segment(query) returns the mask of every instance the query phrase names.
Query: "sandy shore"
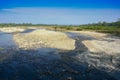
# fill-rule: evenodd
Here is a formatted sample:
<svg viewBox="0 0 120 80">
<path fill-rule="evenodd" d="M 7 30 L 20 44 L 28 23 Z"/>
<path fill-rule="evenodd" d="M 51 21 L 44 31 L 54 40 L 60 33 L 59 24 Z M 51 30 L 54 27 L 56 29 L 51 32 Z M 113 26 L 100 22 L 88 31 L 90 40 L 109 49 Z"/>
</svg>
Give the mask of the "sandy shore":
<svg viewBox="0 0 120 80">
<path fill-rule="evenodd" d="M 8 33 L 21 32 L 25 30 L 25 29 L 20 28 L 16 27 L 18 28 L 14 27 L 7 27 L 5 28 L 0 28 L 0 31 Z"/>
<path fill-rule="evenodd" d="M 92 52 L 99 53 L 103 52 L 101 53 L 106 53 L 111 55 L 120 54 L 120 49 L 119 51 L 120 47 L 120 40 L 110 41 L 112 42 L 107 41 L 93 40 L 89 41 L 91 40 L 85 40 L 87 41 L 83 41 L 83 44 L 87 45 L 85 46 Z"/>
<path fill-rule="evenodd" d="M 118 37 L 112 36 L 114 37 L 107 35 L 109 34 L 100 33 L 96 32 L 84 31 L 72 31 L 70 32 L 81 34 L 87 36 L 85 35 L 93 37 L 95 39 L 91 40 L 83 40 L 82 43 L 92 52 L 99 53 L 103 52 L 101 53 L 106 53 L 111 55 L 120 54 L 120 49 L 119 51 L 120 47 L 120 38 Z"/>
<path fill-rule="evenodd" d="M 14 37 L 15 42 L 19 45 L 20 48 L 31 49 L 43 47 L 53 48 L 67 50 L 74 50 L 75 46 L 75 40 L 71 39 L 65 34 L 61 32 L 50 31 L 46 30 L 36 30 L 30 33 L 18 34 L 14 36 Z"/>
<path fill-rule="evenodd" d="M 75 40 L 70 38 L 65 34 L 61 32 L 50 31 L 46 30 L 36 30 L 30 33 L 18 34 L 14 36 L 15 43 L 16 42 L 19 46 L 21 48 L 25 48 L 27 49 L 32 48 L 36 48 L 45 47 L 61 49 L 68 50 L 74 50 L 75 48 Z M 120 52 L 120 38 L 111 37 L 110 38 L 108 34 L 101 33 L 88 31 L 70 31 L 68 32 L 76 33 L 80 34 L 80 35 L 93 37 L 95 39 L 90 40 L 86 39 L 81 39 L 83 44 L 89 49 L 89 51 L 97 53 L 99 53 L 103 52 L 111 55 L 114 54 L 119 54 Z M 11 28 L 7 27 L 9 28 L 0 28 L 0 31 L 7 32 L 7 33 L 20 32 L 24 31 L 26 29 L 11 27 L 13 28 L 9 27 Z M 81 48 L 82 50 L 82 47 Z"/>
</svg>

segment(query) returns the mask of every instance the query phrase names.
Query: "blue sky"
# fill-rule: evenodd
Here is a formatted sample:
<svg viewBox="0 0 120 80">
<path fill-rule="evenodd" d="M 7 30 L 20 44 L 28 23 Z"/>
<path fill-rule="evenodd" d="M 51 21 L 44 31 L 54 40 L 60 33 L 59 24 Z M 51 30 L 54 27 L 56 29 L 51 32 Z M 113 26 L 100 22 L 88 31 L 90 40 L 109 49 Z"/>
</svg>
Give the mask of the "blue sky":
<svg viewBox="0 0 120 80">
<path fill-rule="evenodd" d="M 94 23 L 102 21 L 110 22 L 115 21 L 119 18 L 120 18 L 120 1 L 118 0 L 0 0 L 0 23 L 30 23 L 39 24 L 37 23 L 44 24 L 81 24 Z"/>
</svg>

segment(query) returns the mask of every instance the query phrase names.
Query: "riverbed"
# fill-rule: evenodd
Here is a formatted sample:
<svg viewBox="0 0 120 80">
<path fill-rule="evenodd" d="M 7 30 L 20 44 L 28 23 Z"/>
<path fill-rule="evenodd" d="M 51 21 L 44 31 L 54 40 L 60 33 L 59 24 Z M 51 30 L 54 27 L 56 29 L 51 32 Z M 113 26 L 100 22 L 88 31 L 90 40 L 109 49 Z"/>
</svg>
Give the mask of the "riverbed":
<svg viewBox="0 0 120 80">
<path fill-rule="evenodd" d="M 64 34 L 65 36 L 65 38 L 63 39 L 69 39 L 74 42 L 72 42 L 70 47 L 64 47 L 64 44 L 66 44 L 68 45 L 69 40 L 63 44 L 63 46 L 59 47 L 59 45 L 51 46 L 50 44 L 49 48 L 47 45 L 41 44 L 35 45 L 35 48 L 33 48 L 34 46 L 25 48 L 19 46 L 14 39 L 14 36 L 19 35 L 23 36 L 27 34 L 31 33 L 35 30 L 29 30 L 15 34 L 10 33 L 0 32 L 0 80 L 119 80 L 120 78 L 119 76 L 120 72 L 120 65 L 119 60 L 120 62 L 120 56 L 119 54 L 113 55 L 109 55 L 103 52 L 98 53 L 92 52 L 89 49 L 83 42 L 85 40 L 96 40 L 98 39 L 92 36 L 71 32 L 64 32 L 60 33 L 62 37 Z M 57 40 L 59 42 L 57 38 L 57 37 L 50 37 L 52 38 L 56 38 L 55 40 Z M 51 39 L 51 41 L 53 40 L 55 39 Z M 39 33 L 36 34 L 39 35 Z M 66 40 L 62 40 L 65 41 L 67 41 Z M 66 36 L 67 34 L 67 38 Z"/>
</svg>

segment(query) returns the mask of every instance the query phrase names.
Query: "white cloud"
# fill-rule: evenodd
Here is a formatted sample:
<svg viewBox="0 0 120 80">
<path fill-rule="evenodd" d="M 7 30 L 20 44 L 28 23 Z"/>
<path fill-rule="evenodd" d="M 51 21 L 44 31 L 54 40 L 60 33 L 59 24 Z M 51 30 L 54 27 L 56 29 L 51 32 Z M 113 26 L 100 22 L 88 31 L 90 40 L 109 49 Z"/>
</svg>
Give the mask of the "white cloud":
<svg viewBox="0 0 120 80">
<path fill-rule="evenodd" d="M 1 24 L 3 22 L 10 22 L 21 23 L 25 22 L 38 23 L 44 23 L 51 24 L 49 23 L 56 24 L 78 24 L 91 23 L 101 21 L 114 21 L 118 19 L 116 18 L 120 18 L 120 10 L 108 9 L 77 9 L 71 8 L 73 9 L 61 8 L 40 8 L 36 7 L 32 8 L 20 7 L 21 8 L 16 8 L 4 9 L 0 10 L 0 20 Z"/>
</svg>

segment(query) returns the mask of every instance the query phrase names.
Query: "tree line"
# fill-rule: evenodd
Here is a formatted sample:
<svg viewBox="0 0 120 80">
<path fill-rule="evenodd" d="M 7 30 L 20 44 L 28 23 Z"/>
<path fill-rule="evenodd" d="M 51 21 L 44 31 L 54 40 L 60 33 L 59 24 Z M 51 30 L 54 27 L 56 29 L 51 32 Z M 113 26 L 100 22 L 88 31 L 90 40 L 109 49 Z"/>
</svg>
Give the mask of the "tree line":
<svg viewBox="0 0 120 80">
<path fill-rule="evenodd" d="M 12 23 L 0 23 L 0 27 L 11 27 L 24 26 L 57 26 L 55 27 L 59 26 L 63 26 L 62 27 L 66 26 L 69 27 L 73 27 L 86 26 L 107 26 L 116 27 L 120 27 L 120 18 L 118 21 L 114 22 L 101 22 L 88 24 L 80 25 L 65 25 L 51 24 L 39 24 L 25 23 L 18 23 L 20 24 Z"/>
</svg>

